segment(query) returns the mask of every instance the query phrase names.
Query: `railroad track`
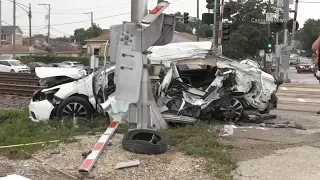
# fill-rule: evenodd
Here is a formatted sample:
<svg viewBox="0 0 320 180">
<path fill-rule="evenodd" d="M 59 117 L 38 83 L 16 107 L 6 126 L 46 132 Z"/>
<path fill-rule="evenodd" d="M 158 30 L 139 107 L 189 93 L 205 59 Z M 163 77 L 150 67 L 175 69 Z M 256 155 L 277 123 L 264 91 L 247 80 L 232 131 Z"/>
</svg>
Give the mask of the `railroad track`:
<svg viewBox="0 0 320 180">
<path fill-rule="evenodd" d="M 10 73 L 0 72 L 0 94 L 8 95 L 12 95 L 26 97 L 31 97 L 34 93 L 36 91 L 45 87 L 39 87 L 39 78 L 34 74 L 36 73 Z"/>
<path fill-rule="evenodd" d="M 42 89 L 46 87 L 34 86 L 26 85 L 10 84 L 0 83 L 0 94 L 10 95 L 14 95 L 27 97 L 31 97 L 34 93 L 36 91 L 40 89 Z"/>
</svg>

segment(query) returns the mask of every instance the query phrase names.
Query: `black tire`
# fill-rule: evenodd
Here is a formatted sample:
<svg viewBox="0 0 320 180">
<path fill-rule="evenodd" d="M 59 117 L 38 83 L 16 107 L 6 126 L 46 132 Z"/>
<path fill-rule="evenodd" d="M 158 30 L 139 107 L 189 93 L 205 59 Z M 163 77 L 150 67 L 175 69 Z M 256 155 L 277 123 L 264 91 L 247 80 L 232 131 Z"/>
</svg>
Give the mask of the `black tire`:
<svg viewBox="0 0 320 180">
<path fill-rule="evenodd" d="M 63 114 L 63 112 L 64 108 L 68 106 L 69 104 L 76 103 L 82 105 L 85 110 L 86 114 L 85 116 L 83 115 L 86 119 L 91 119 L 93 114 L 93 109 L 90 103 L 85 99 L 81 97 L 76 96 L 72 96 L 62 101 L 59 105 L 56 112 L 56 116 L 59 118 L 61 118 L 66 117 Z M 80 113 L 83 112 L 81 109 Z"/>
<path fill-rule="evenodd" d="M 124 137 L 122 141 L 122 145 L 124 150 L 135 153 L 142 154 L 150 154 L 148 155 L 155 154 L 162 154 L 166 152 L 167 152 L 168 146 L 168 139 L 166 135 L 160 132 L 155 131 L 151 130 L 139 129 L 135 129 L 137 130 L 132 130 L 127 133 Z M 159 141 L 155 142 L 151 142 L 152 137 L 154 134 L 155 136 Z"/>
</svg>

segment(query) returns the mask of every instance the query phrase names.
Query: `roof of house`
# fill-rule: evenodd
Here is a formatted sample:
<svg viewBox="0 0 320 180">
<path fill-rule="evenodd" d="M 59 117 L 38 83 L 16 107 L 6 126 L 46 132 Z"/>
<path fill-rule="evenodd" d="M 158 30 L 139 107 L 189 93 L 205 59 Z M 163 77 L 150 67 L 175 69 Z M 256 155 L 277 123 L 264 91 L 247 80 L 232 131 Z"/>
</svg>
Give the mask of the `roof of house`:
<svg viewBox="0 0 320 180">
<path fill-rule="evenodd" d="M 53 51 L 53 52 L 57 52 L 61 53 L 66 52 L 64 53 L 69 52 L 78 53 L 82 51 L 78 48 L 74 46 L 70 45 L 56 45 Z"/>
<path fill-rule="evenodd" d="M 2 33 L 11 34 L 13 31 L 13 26 L 1 26 Z M 15 29 L 18 28 L 19 28 L 17 25 Z"/>
<path fill-rule="evenodd" d="M 15 45 L 15 53 L 20 54 L 30 53 L 29 52 L 29 48 L 28 46 L 24 46 L 20 45 L 16 44 L 18 45 Z M 0 53 L 4 54 L 7 53 L 12 53 L 13 51 L 13 45 L 2 45 L 2 47 L 0 47 Z M 34 48 L 34 52 L 32 53 L 45 53 L 47 52 L 36 48 Z"/>
<path fill-rule="evenodd" d="M 96 41 L 105 42 L 109 40 L 110 40 L 110 34 L 106 34 L 93 38 L 86 40 L 84 41 L 89 42 Z"/>
</svg>

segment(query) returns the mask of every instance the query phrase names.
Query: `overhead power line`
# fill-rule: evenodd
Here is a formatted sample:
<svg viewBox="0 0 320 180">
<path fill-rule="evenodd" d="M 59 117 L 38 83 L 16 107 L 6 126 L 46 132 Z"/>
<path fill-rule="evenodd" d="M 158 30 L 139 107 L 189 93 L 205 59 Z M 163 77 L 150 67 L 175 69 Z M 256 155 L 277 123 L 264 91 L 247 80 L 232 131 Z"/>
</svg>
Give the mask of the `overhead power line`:
<svg viewBox="0 0 320 180">
<path fill-rule="evenodd" d="M 52 24 L 49 26 L 58 26 L 67 25 L 80 23 L 85 22 L 92 21 L 90 20 L 84 20 L 80 21 L 77 21 L 64 23 L 58 24 Z M 120 16 L 132 13 L 130 12 L 124 12 L 126 13 L 122 13 L 109 16 L 102 17 L 93 19 L 94 20 L 108 19 L 109 18 Z M 181 1 L 179 0 L 175 0 L 169 3 L 174 3 L 178 1 Z M 41 27 L 46 25 L 40 25 L 38 26 L 32 26 L 35 27 Z M 22 25 L 21 27 L 23 27 Z"/>
<path fill-rule="evenodd" d="M 77 21 L 64 23 L 58 24 L 53 24 L 50 26 L 59 26 L 64 25 L 75 24 L 85 22 L 92 21 L 90 20 L 84 20 L 80 21 Z M 131 13 L 132 12 L 125 12 L 127 13 L 123 13 L 110 16 L 102 17 L 94 19 L 95 20 L 105 19 L 119 16 Z M 45 25 L 42 25 L 38 26 L 32 26 L 34 27 L 38 27 L 43 26 Z"/>
<path fill-rule="evenodd" d="M 299 1 L 299 3 L 310 3 L 319 4 L 320 2 L 318 2 L 320 1 L 316 2 L 312 1 L 314 2 L 310 1 Z"/>
</svg>

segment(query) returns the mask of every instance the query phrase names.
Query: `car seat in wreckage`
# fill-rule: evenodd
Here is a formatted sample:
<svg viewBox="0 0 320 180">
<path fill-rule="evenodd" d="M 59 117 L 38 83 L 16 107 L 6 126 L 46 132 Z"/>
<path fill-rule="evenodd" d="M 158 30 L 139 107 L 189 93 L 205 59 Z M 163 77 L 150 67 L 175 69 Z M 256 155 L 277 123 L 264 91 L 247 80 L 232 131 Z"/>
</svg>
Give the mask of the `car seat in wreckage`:
<svg viewBox="0 0 320 180">
<path fill-rule="evenodd" d="M 161 129 L 166 129 L 168 126 L 161 114 L 155 102 L 151 88 L 148 71 L 149 63 L 147 59 L 147 49 L 151 46 L 159 46 L 168 44 L 172 40 L 174 27 L 174 16 L 163 14 L 163 12 L 170 4 L 165 1 L 160 2 L 154 9 L 147 14 L 147 5 L 148 0 L 132 0 L 131 5 L 131 16 L 132 22 L 125 22 L 121 25 L 114 25 L 110 27 L 111 36 L 110 43 L 110 59 L 111 63 L 116 63 L 115 78 L 115 83 L 117 86 L 115 93 L 109 97 L 108 101 L 100 105 L 104 111 L 108 111 L 113 120 L 104 134 L 98 141 L 90 154 L 79 169 L 80 172 L 89 172 L 99 156 L 106 144 L 114 133 L 114 129 L 118 127 L 118 123 L 127 117 L 130 127 L 128 134 L 123 139 L 122 145 L 125 150 L 138 153 L 147 154 L 158 154 L 166 152 L 167 148 L 167 137 L 163 134 L 157 131 Z"/>
</svg>

